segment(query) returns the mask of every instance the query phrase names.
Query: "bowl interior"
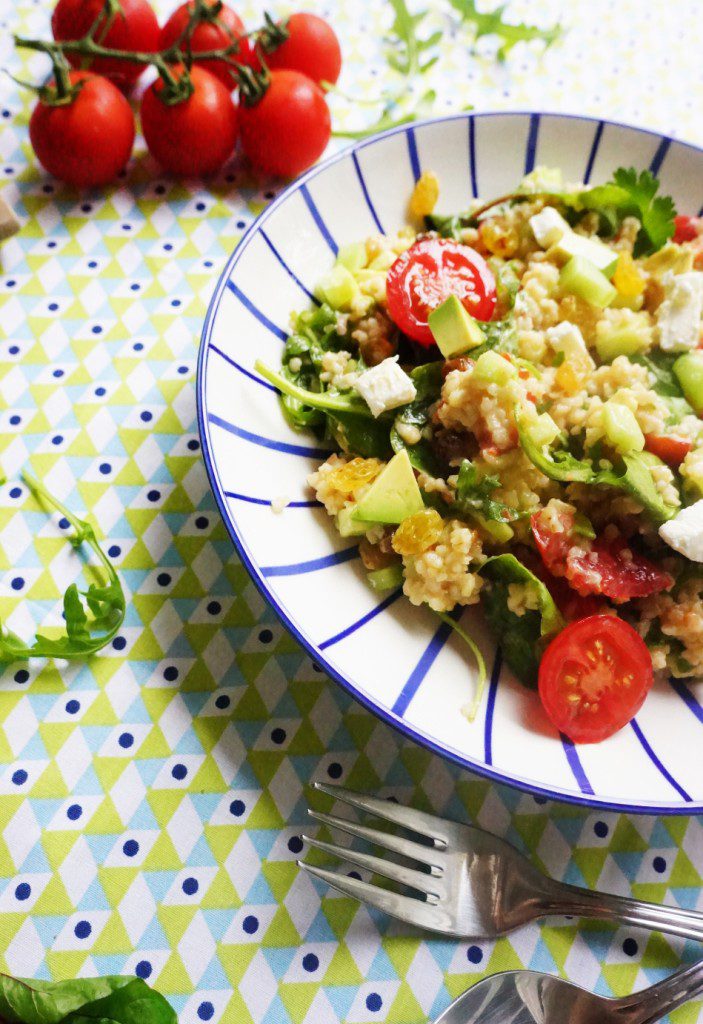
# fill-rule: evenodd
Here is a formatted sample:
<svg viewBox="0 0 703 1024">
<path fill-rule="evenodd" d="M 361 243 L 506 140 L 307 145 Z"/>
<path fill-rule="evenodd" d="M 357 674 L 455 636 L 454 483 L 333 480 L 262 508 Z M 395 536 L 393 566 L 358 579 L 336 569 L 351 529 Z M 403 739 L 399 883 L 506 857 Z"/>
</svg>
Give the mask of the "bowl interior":
<svg viewBox="0 0 703 1024">
<path fill-rule="evenodd" d="M 652 169 L 682 212 L 696 213 L 703 204 L 703 152 L 651 132 L 607 122 L 562 115 L 517 113 L 461 115 L 405 127 L 350 148 L 296 181 L 268 207 L 235 250 L 215 291 L 204 328 L 198 379 L 199 420 L 206 463 L 218 505 L 240 554 L 258 586 L 292 632 L 327 672 L 379 715 L 444 756 L 491 777 L 542 794 L 588 804 L 666 813 L 690 813 L 703 808 L 703 779 L 697 745 L 703 734 L 703 714 L 693 685 L 660 683 L 631 725 L 604 744 L 576 748 L 550 727 L 534 694 L 520 685 L 504 667 L 478 611 L 466 609 L 461 621 L 479 642 L 490 670 L 490 687 L 477 718 L 471 724 L 461 712 L 473 694 L 474 670 L 466 652 L 431 611 L 415 608 L 397 592 L 379 597 L 368 588 L 354 539 L 339 538 L 326 512 L 313 502 L 305 478 L 328 453 L 311 437 L 289 429 L 280 412 L 275 391 L 252 370 L 255 358 L 277 368 L 291 313 L 309 306 L 315 283 L 332 262 L 339 246 L 381 231 L 393 232 L 406 223 L 406 203 L 421 170 L 435 170 L 441 183 L 440 212 L 460 211 L 472 196 L 492 197 L 513 190 L 524 174 L 540 164 L 561 167 L 566 181 L 604 182 L 618 165 Z M 273 513 L 269 502 L 283 496 L 289 504 L 281 514 Z"/>
</svg>

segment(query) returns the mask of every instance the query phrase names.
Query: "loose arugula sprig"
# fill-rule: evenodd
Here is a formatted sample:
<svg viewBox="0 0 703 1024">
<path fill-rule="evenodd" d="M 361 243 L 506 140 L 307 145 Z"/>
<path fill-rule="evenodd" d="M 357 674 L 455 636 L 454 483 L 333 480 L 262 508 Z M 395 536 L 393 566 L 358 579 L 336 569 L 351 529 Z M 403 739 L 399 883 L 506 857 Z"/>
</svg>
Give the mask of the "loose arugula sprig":
<svg viewBox="0 0 703 1024">
<path fill-rule="evenodd" d="M 101 549 L 92 526 L 87 522 L 78 518 L 56 498 L 35 478 L 24 471 L 22 478 L 38 500 L 55 508 L 68 520 L 76 534 L 68 539 L 75 549 L 86 543 L 95 552 L 107 576 L 107 582 L 101 585 L 91 584 L 87 591 L 79 591 L 76 584 L 70 584 L 64 594 L 63 611 L 66 627 L 63 636 L 51 638 L 37 631 L 33 645 L 28 645 L 0 622 L 0 663 L 37 657 L 69 659 L 86 657 L 102 649 L 117 633 L 124 619 L 126 607 L 125 598 L 119 578 L 110 560 Z M 89 619 L 85 604 L 92 615 Z"/>
<path fill-rule="evenodd" d="M 418 73 L 424 74 L 440 59 L 435 55 L 423 61 L 423 55 L 441 40 L 443 32 L 437 31 L 423 38 L 418 35 L 418 30 L 428 13 L 427 9 L 411 15 L 405 0 L 389 0 L 395 14 L 395 18 L 391 27 L 391 36 L 387 48 L 386 58 L 389 66 L 407 78 L 411 77 Z"/>
<path fill-rule="evenodd" d="M 451 5 L 459 14 L 462 22 L 473 27 L 476 40 L 484 36 L 496 35 L 502 42 L 497 52 L 498 61 L 503 62 L 512 48 L 518 43 L 536 40 L 542 41 L 546 48 L 553 44 L 562 34 L 562 28 L 560 24 L 544 29 L 534 24 L 524 23 L 509 23 L 504 20 L 507 3 L 501 5 L 491 12 L 479 12 L 475 0 L 450 0 Z"/>
</svg>

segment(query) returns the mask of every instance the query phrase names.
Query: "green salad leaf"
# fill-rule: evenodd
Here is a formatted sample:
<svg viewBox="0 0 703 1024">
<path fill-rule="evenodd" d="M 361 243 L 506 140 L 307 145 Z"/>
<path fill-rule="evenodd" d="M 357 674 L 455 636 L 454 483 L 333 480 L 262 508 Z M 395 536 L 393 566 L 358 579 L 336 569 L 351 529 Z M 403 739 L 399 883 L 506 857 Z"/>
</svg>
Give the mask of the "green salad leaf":
<svg viewBox="0 0 703 1024">
<path fill-rule="evenodd" d="M 512 48 L 518 43 L 536 40 L 543 42 L 547 48 L 556 41 L 563 32 L 559 24 L 546 28 L 524 22 L 512 23 L 505 21 L 504 15 L 508 4 L 503 2 L 491 12 L 480 12 L 477 7 L 476 0 L 450 0 L 451 5 L 459 14 L 463 22 L 473 27 L 476 39 L 485 36 L 495 35 L 501 41 L 497 54 L 499 60 L 504 61 Z"/>
<path fill-rule="evenodd" d="M 330 350 L 337 350 L 343 346 L 337 332 L 337 315 L 326 303 L 318 307 L 300 312 L 296 318 L 293 331 L 286 342 L 282 360 L 281 374 L 292 383 L 310 392 L 321 392 L 323 387 L 320 381 L 323 355 Z M 289 424 L 296 429 L 305 430 L 325 424 L 325 417 L 321 410 L 306 404 L 291 394 L 282 394 L 281 404 L 284 415 Z M 299 369 L 293 370 L 290 363 L 294 359 L 299 360 Z"/>
<path fill-rule="evenodd" d="M 141 979 L 129 976 L 113 976 L 79 979 L 56 982 L 29 980 L 0 974 L 0 1019 L 6 1024 L 128 1024 L 178 1024 L 175 1011 L 161 994 L 152 989 Z"/>
<path fill-rule="evenodd" d="M 468 646 L 476 662 L 478 673 L 474 698 L 464 711 L 469 721 L 474 721 L 482 700 L 487 680 L 487 674 L 486 665 L 481 650 L 473 639 L 459 624 L 454 617 L 457 613 L 448 614 L 441 612 L 436 612 L 439 618 L 454 631 L 457 636 Z"/>
<path fill-rule="evenodd" d="M 437 55 L 426 58 L 422 56 L 442 39 L 442 34 L 439 30 L 425 37 L 419 37 L 418 30 L 427 15 L 427 10 L 412 14 L 404 0 L 388 0 L 394 12 L 394 18 L 391 28 L 391 35 L 386 56 L 389 66 L 402 75 L 409 78 L 418 74 L 425 74 L 438 60 Z"/>
<path fill-rule="evenodd" d="M 126 609 L 125 596 L 118 576 L 111 562 L 98 543 L 93 527 L 87 522 L 78 518 L 57 499 L 37 480 L 27 473 L 22 473 L 23 480 L 38 499 L 58 510 L 68 521 L 75 532 L 69 541 L 76 549 L 86 543 L 97 556 L 105 572 L 106 581 L 100 584 L 92 583 L 86 591 L 79 591 L 76 584 L 69 585 L 64 594 L 63 609 L 65 628 L 64 634 L 54 639 L 37 631 L 33 645 L 28 645 L 0 622 L 0 663 L 37 657 L 70 659 L 87 657 L 100 650 L 113 639 L 123 622 Z"/>
<path fill-rule="evenodd" d="M 521 682 L 528 686 L 536 686 L 542 642 L 563 628 L 563 620 L 545 584 L 512 554 L 501 554 L 487 559 L 480 571 L 491 583 L 481 591 L 481 603 L 491 628 L 496 636 L 506 662 Z M 528 610 L 519 616 L 508 608 L 509 587 L 511 583 L 525 583 L 534 588 L 539 605 L 538 609 Z"/>
<path fill-rule="evenodd" d="M 442 374 L 443 362 L 437 361 L 416 367 L 410 374 L 416 389 L 416 397 L 411 403 L 398 411 L 390 435 L 390 442 L 395 453 L 403 448 L 407 449 L 409 459 L 414 468 L 435 477 L 442 475 L 443 469 L 441 462 L 435 454 L 429 441 L 423 438 L 417 444 L 411 445 L 406 443 L 396 429 L 396 422 L 416 427 L 421 431 L 430 424 L 429 409 L 439 399 L 443 381 Z"/>
<path fill-rule="evenodd" d="M 506 523 L 514 521 L 524 515 L 519 511 L 497 500 L 493 496 L 495 491 L 502 486 L 498 476 L 492 475 L 481 476 L 473 463 L 464 458 L 459 470 L 454 505 L 459 512 L 469 516 L 476 514 L 485 520 Z"/>
</svg>

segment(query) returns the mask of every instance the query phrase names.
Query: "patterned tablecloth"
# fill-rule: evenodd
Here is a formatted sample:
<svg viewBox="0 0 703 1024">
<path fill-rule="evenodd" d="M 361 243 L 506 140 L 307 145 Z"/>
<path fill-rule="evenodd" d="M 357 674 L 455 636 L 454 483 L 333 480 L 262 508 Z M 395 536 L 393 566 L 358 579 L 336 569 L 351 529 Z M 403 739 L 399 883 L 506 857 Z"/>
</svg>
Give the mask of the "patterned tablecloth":
<svg viewBox="0 0 703 1024">
<path fill-rule="evenodd" d="M 428 940 L 314 884 L 295 867 L 311 780 L 329 778 L 482 824 L 508 837 L 557 878 L 687 906 L 702 905 L 703 833 L 699 819 L 630 817 L 552 805 L 464 774 L 400 737 L 354 703 L 321 674 L 283 630 L 238 563 L 209 491 L 196 433 L 194 372 L 201 321 L 224 258 L 276 188 L 255 183 L 234 164 L 207 185 L 163 180 L 140 148 L 120 187 L 81 197 L 44 176 L 32 159 L 26 133 L 30 100 L 5 77 L 0 84 L 0 179 L 23 221 L 22 233 L 0 251 L 0 451 L 8 482 L 0 490 L 0 616 L 27 637 L 35 617 L 57 615 L 61 593 L 80 565 L 54 520 L 47 519 L 16 479 L 27 464 L 75 511 L 90 510 L 128 592 L 127 620 L 110 647 L 86 664 L 10 666 L 0 677 L 0 969 L 19 974 L 58 979 L 80 974 L 136 972 L 168 995 L 183 1021 L 271 1024 L 384 1021 L 420 1024 L 484 974 L 521 965 L 554 971 L 602 993 L 626 994 L 698 955 L 695 945 L 610 927 L 569 921 L 525 928 L 499 943 Z M 488 39 L 472 57 L 458 35 L 445 32 L 443 60 L 431 74 L 440 112 L 472 101 L 479 108 L 561 109 L 629 120 L 702 143 L 703 30 L 698 0 L 526 1 L 511 5 L 515 17 L 563 18 L 570 31 L 544 58 L 522 46 L 500 67 Z M 391 15 L 381 0 L 308 4 L 333 18 L 345 48 L 344 88 L 373 94 L 388 75 L 380 41 Z M 2 63 L 11 54 L 6 28 L 48 32 L 47 0 L 0 2 Z M 339 102 L 337 117 L 351 126 L 367 114 Z M 435 0 L 429 21 L 446 26 L 446 13 Z M 38 75 L 43 59 L 35 54 L 21 70 Z M 703 1019 L 690 1007 L 674 1017 L 681 1022 Z M 254 23 L 263 7 L 248 3 L 244 11 Z"/>
</svg>

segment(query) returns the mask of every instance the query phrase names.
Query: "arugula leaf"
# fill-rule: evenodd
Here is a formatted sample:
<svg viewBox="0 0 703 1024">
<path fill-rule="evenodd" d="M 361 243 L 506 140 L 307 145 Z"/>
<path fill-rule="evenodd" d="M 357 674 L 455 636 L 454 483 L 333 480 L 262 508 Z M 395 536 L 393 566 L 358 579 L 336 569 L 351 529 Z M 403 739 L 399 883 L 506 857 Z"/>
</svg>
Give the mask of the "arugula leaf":
<svg viewBox="0 0 703 1024">
<path fill-rule="evenodd" d="M 69 585 L 64 594 L 63 611 L 66 627 L 63 635 L 53 639 L 37 631 L 34 643 L 30 646 L 0 622 L 0 663 L 39 657 L 71 659 L 89 656 L 102 649 L 117 633 L 124 619 L 126 608 L 125 598 L 119 578 L 112 564 L 99 545 L 93 527 L 73 514 L 37 480 L 27 473 L 22 473 L 23 480 L 38 499 L 56 508 L 69 522 L 76 533 L 69 540 L 75 549 L 86 543 L 96 554 L 107 576 L 107 582 L 100 585 L 92 583 L 86 591 L 79 592 L 76 584 Z M 88 617 L 81 597 L 83 597 L 92 615 L 92 621 Z"/>
<path fill-rule="evenodd" d="M 503 20 L 507 3 L 503 3 L 491 12 L 479 13 L 475 0 L 450 0 L 451 5 L 459 14 L 463 22 L 470 24 L 474 29 L 476 40 L 485 35 L 497 35 L 502 42 L 496 54 L 500 61 L 504 61 L 512 48 L 519 42 L 537 40 L 544 42 L 546 48 L 553 44 L 562 34 L 562 27 L 558 24 L 546 29 L 533 24 L 524 23 L 512 24 Z"/>
<path fill-rule="evenodd" d="M 476 222 L 472 214 L 466 212 L 447 215 L 431 214 L 425 215 L 424 221 L 426 229 L 432 231 L 436 231 L 440 236 L 453 239 L 459 242 L 462 230 L 469 227 L 475 226 Z"/>
<path fill-rule="evenodd" d="M 448 614 L 441 612 L 436 612 L 439 618 L 454 631 L 459 638 L 469 647 L 477 663 L 478 675 L 473 702 L 463 710 L 470 723 L 474 721 L 482 700 L 487 680 L 487 672 L 484 658 L 478 646 L 471 636 L 458 624 L 455 617 L 459 617 L 463 609 L 459 607 L 458 611 Z"/>
<path fill-rule="evenodd" d="M 439 57 L 433 56 L 423 61 L 423 54 L 441 40 L 443 33 L 439 30 L 424 38 L 418 37 L 418 29 L 429 12 L 425 10 L 411 15 L 405 0 L 389 0 L 395 15 L 391 28 L 391 38 L 386 56 L 389 66 L 404 76 L 409 78 L 419 73 L 424 75 L 437 61 Z"/>
<path fill-rule="evenodd" d="M 439 398 L 442 385 L 442 361 L 437 361 L 416 367 L 410 374 L 416 389 L 416 398 L 398 412 L 390 436 L 390 443 L 395 453 L 406 447 L 411 464 L 414 468 L 435 477 L 441 476 L 444 468 L 429 442 L 423 439 L 414 445 L 407 445 L 394 426 L 396 421 L 416 427 L 421 431 L 429 424 L 429 409 Z"/>
<path fill-rule="evenodd" d="M 165 998 L 146 984 L 142 979 L 128 976 L 110 976 L 53 982 L 16 978 L 0 973 L 0 1019 L 7 1024 L 82 1024 L 89 1021 L 105 1024 L 177 1024 L 176 1014 Z"/>
<path fill-rule="evenodd" d="M 323 391 L 320 378 L 324 353 L 332 349 L 339 350 L 342 341 L 337 334 L 337 314 L 324 302 L 320 307 L 302 312 L 297 316 L 293 332 L 286 341 L 282 362 L 282 374 L 286 379 L 308 391 Z M 321 411 L 303 403 L 291 395 L 282 395 L 281 403 L 285 419 L 295 429 L 306 430 L 324 423 L 325 419 Z M 300 369 L 296 371 L 291 370 L 291 362 L 294 358 L 300 360 Z"/>
<path fill-rule="evenodd" d="M 532 687 L 536 685 L 539 665 L 541 640 L 559 631 L 565 624 L 546 586 L 511 553 L 490 557 L 481 568 L 480 572 L 492 582 L 481 591 L 481 603 L 491 628 L 495 634 L 506 662 L 523 684 Z M 525 611 L 521 617 L 508 609 L 509 583 L 527 583 L 534 587 L 539 603 L 539 609 Z"/>
<path fill-rule="evenodd" d="M 521 512 L 493 498 L 493 493 L 502 485 L 499 477 L 491 475 L 480 477 L 475 465 L 464 458 L 459 471 L 454 504 L 459 511 L 465 514 L 477 514 L 485 520 L 507 523 L 523 517 Z"/>
</svg>

